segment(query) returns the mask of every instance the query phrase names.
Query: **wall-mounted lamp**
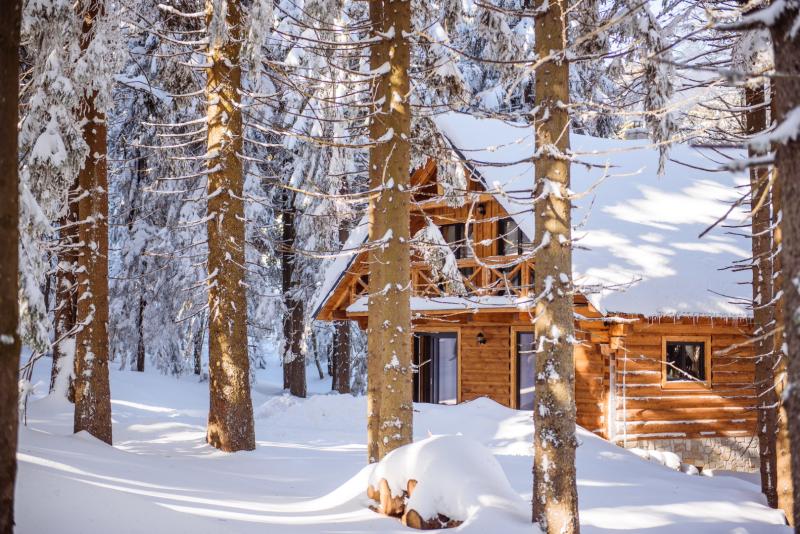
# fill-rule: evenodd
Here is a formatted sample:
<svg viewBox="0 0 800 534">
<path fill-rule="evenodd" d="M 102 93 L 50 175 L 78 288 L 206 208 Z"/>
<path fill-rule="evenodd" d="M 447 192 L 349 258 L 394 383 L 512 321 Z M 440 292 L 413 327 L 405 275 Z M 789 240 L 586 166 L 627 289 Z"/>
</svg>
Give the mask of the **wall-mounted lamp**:
<svg viewBox="0 0 800 534">
<path fill-rule="evenodd" d="M 486 344 L 487 340 L 485 336 L 482 332 L 479 332 L 477 335 L 477 343 L 480 345 L 484 345 Z"/>
<path fill-rule="evenodd" d="M 484 204 L 478 204 L 477 209 L 477 213 L 482 216 L 484 216 L 486 213 L 486 208 Z"/>
</svg>

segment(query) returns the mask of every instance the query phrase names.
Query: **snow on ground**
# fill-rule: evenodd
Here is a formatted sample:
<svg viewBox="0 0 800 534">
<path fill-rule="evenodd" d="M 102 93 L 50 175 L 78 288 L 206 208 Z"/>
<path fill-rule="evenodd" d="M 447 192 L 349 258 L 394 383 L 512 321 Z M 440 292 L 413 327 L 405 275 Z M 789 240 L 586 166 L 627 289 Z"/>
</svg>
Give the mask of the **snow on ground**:
<svg viewBox="0 0 800 534">
<path fill-rule="evenodd" d="M 383 518 L 368 510 L 365 490 L 371 468 L 365 468 L 365 400 L 347 395 L 326 395 L 330 381 L 319 381 L 309 367 L 309 391 L 319 393 L 305 400 L 283 396 L 274 372 L 260 377 L 253 391 L 256 420 L 257 450 L 233 454 L 221 453 L 203 443 L 208 401 L 207 385 L 187 376 L 180 380 L 151 373 L 111 371 L 115 447 L 111 448 L 86 435 L 71 435 L 72 413 L 70 404 L 41 396 L 30 403 L 27 428 L 21 428 L 16 508 L 18 533 L 209 533 L 388 533 L 409 531 L 394 519 Z M 654 533 L 788 532 L 781 513 L 767 508 L 757 486 L 738 477 L 693 477 L 644 460 L 581 430 L 578 469 L 582 528 L 584 533 L 626 531 Z M 516 412 L 484 399 L 455 406 L 416 405 L 415 435 L 418 440 L 432 435 L 461 433 L 491 450 L 519 500 L 504 514 L 490 514 L 466 522 L 458 531 L 487 533 L 533 532 L 527 517 L 531 495 L 531 453 L 532 425 L 530 412 Z M 50 366 L 39 364 L 39 389 L 46 391 L 45 373 Z"/>
</svg>

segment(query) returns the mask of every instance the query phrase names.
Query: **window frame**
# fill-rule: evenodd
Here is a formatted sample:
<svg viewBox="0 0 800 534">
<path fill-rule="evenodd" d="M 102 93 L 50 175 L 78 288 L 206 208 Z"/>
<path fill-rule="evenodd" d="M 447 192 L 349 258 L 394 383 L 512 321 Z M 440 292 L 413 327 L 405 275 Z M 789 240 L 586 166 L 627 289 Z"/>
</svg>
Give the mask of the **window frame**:
<svg viewBox="0 0 800 534">
<path fill-rule="evenodd" d="M 711 362 L 712 358 L 711 347 L 711 336 L 671 336 L 662 336 L 661 349 L 661 385 L 662 389 L 683 389 L 687 390 L 708 389 L 712 389 L 712 369 Z M 704 343 L 704 356 L 705 380 L 701 381 L 679 380 L 667 381 L 667 344 L 671 342 L 678 343 Z"/>
<path fill-rule="evenodd" d="M 498 220 L 497 225 L 497 256 L 520 256 L 526 253 L 526 247 L 532 247 L 532 242 L 526 241 L 527 237 L 522 229 L 512 217 L 505 217 Z M 513 235 L 508 228 L 509 224 L 514 225 Z M 505 249 L 508 245 L 516 249 L 512 252 Z"/>
<path fill-rule="evenodd" d="M 473 257 L 470 253 L 470 248 L 468 247 L 467 240 L 471 238 L 467 231 L 467 225 L 463 222 L 453 222 L 439 225 L 439 230 L 457 260 L 467 259 Z M 446 230 L 444 229 L 451 227 L 455 229 L 455 240 L 452 242 L 448 241 L 445 234 Z M 472 227 L 475 225 L 470 225 L 470 234 L 473 232 Z"/>
<path fill-rule="evenodd" d="M 456 404 L 462 403 L 462 386 L 461 382 L 462 374 L 462 344 L 461 327 L 445 326 L 418 326 L 414 325 L 412 331 L 412 361 L 413 359 L 413 346 L 414 342 L 413 337 L 414 334 L 432 335 L 443 334 L 455 334 L 456 341 L 457 363 L 457 391 Z"/>
</svg>

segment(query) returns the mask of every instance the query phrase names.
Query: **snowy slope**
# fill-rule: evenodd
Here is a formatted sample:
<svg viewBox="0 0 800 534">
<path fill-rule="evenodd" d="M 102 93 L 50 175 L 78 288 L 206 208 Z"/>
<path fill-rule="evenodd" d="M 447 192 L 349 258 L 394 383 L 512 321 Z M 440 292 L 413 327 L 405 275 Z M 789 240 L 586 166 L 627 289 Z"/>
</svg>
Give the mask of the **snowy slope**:
<svg viewBox="0 0 800 534">
<path fill-rule="evenodd" d="M 370 470 L 365 468 L 365 399 L 338 395 L 315 395 L 305 400 L 282 396 L 275 376 L 263 377 L 254 389 L 258 448 L 253 452 L 223 454 L 203 444 L 208 385 L 145 373 L 111 371 L 115 447 L 110 448 L 89 437 L 71 435 L 70 405 L 45 398 L 32 401 L 27 428 L 21 429 L 16 510 L 19 534 L 70 533 L 290 533 L 377 533 L 408 532 L 396 520 L 379 517 L 365 507 L 364 493 Z M 689 476 L 643 460 L 582 430 L 578 469 L 583 531 L 590 534 L 620 530 L 657 533 L 790 532 L 781 525 L 783 514 L 767 508 L 757 486 L 738 478 Z M 473 518 L 459 529 L 463 532 L 514 534 L 533 531 L 527 517 L 531 493 L 531 412 L 516 412 L 484 399 L 456 406 L 416 405 L 415 434 L 418 440 L 432 434 L 461 434 L 486 446 L 495 455 L 518 498 L 507 513 Z M 326 391 L 330 383 L 312 378 L 310 391 Z"/>
</svg>

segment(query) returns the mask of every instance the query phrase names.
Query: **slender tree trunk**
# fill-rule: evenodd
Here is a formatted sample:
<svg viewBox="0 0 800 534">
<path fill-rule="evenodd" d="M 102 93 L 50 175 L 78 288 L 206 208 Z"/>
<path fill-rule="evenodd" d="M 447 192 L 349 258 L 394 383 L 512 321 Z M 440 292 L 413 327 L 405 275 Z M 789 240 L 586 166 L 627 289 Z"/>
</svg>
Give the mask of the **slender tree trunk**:
<svg viewBox="0 0 800 534">
<path fill-rule="evenodd" d="M 410 224 L 409 220 L 410 148 L 410 126 L 409 85 L 411 9 L 410 0 L 370 1 L 370 18 L 375 32 L 380 32 L 384 37 L 373 46 L 371 65 L 375 68 L 388 62 L 388 73 L 380 75 L 375 96 L 380 112 L 373 115 L 371 133 L 374 144 L 370 151 L 370 187 L 377 192 L 370 202 L 370 241 L 374 247 L 369 253 L 370 279 L 368 342 L 368 408 L 370 415 L 368 426 L 368 452 L 370 461 L 378 460 L 393 450 L 413 440 L 412 365 L 410 297 Z"/>
<path fill-rule="evenodd" d="M 306 375 L 306 363 L 302 348 L 304 326 L 304 302 L 298 298 L 296 291 L 295 268 L 296 257 L 293 251 L 296 237 L 296 209 L 294 205 L 295 195 L 287 190 L 283 195 L 282 218 L 282 250 L 281 257 L 283 298 L 286 311 L 283 323 L 284 342 L 283 361 L 283 367 L 284 389 L 288 389 L 292 395 L 304 398 L 307 394 Z"/>
<path fill-rule="evenodd" d="M 78 176 L 79 193 L 78 210 L 78 232 L 79 242 L 77 267 L 76 362 L 74 432 L 86 431 L 108 444 L 112 444 L 111 408 L 108 364 L 109 348 L 107 329 L 108 317 L 108 189 L 106 159 L 107 149 L 106 116 L 97 106 L 93 95 L 83 101 L 84 137 L 88 147 L 88 155 Z M 84 17 L 82 46 L 87 47 L 92 37 L 94 23 L 103 13 L 103 3 L 90 0 L 85 0 L 78 4 Z"/>
<path fill-rule="evenodd" d="M 776 463 L 777 397 L 775 393 L 773 368 L 775 363 L 771 333 L 773 328 L 772 281 L 771 212 L 771 202 L 769 196 L 769 174 L 767 168 L 751 168 L 750 173 L 751 199 L 751 210 L 756 210 L 752 216 L 752 284 L 755 348 L 757 356 L 755 367 L 755 378 L 759 401 L 758 426 L 761 486 L 770 506 L 777 507 Z M 745 89 L 745 102 L 748 110 L 745 114 L 746 133 L 751 136 L 767 128 L 764 85 Z M 751 150 L 750 157 L 759 155 Z"/>
<path fill-rule="evenodd" d="M 239 60 L 242 38 L 242 22 L 241 6 L 237 0 L 229 0 L 224 4 L 207 0 L 209 28 L 214 26 L 214 9 L 224 5 L 224 21 L 218 21 L 226 29 L 212 36 L 209 48 L 206 93 L 207 106 L 209 169 L 216 169 L 208 174 L 208 241 L 209 355 L 210 403 L 207 437 L 208 444 L 225 451 L 253 450 L 255 446 L 254 424 L 250 386 L 247 329 L 247 311 L 245 289 L 245 238 L 242 165 L 238 156 L 242 150 L 241 75 Z"/>
<path fill-rule="evenodd" d="M 202 372 L 202 350 L 205 332 L 205 315 L 201 313 L 198 328 L 194 338 L 193 356 L 194 362 L 194 374 L 199 376 Z"/>
<path fill-rule="evenodd" d="M 351 392 L 350 382 L 351 364 L 351 356 L 350 321 L 336 321 L 334 328 L 333 349 L 331 370 L 332 378 L 332 389 L 342 394 Z M 339 240 L 342 245 L 347 241 L 349 233 L 347 226 L 343 223 L 340 227 L 339 232 Z"/>
<path fill-rule="evenodd" d="M 77 229 L 78 213 L 78 203 L 72 198 L 78 187 L 76 183 L 71 189 L 67 199 L 67 214 L 62 217 L 59 223 L 61 227 L 55 279 L 54 340 L 52 366 L 51 371 L 50 392 L 54 391 L 57 379 L 61 371 L 62 358 L 67 358 L 74 375 L 75 361 L 75 336 L 74 331 L 76 323 L 77 302 L 76 279 L 75 271 L 77 260 L 75 251 L 78 241 Z M 70 402 L 74 402 L 74 376 L 69 380 L 70 384 L 67 393 Z"/>
<path fill-rule="evenodd" d="M 383 377 L 380 367 L 380 357 L 377 351 L 373 351 L 372 347 L 377 344 L 377 338 L 371 334 L 370 324 L 376 324 L 369 321 L 367 328 L 368 337 L 367 344 L 367 442 L 368 463 L 374 463 L 380 459 L 379 442 L 380 410 Z M 376 71 L 388 58 L 387 40 L 376 37 L 383 29 L 383 1 L 369 1 L 369 16 L 375 40 L 370 48 L 370 66 L 372 71 Z M 379 139 L 384 128 L 379 121 L 380 106 L 379 99 L 385 92 L 386 81 L 383 75 L 373 81 L 371 95 L 375 104 L 372 111 L 373 115 L 370 122 L 370 135 L 372 139 Z M 383 178 L 378 169 L 386 155 L 385 144 L 376 144 L 369 149 L 369 178 L 371 187 L 382 184 Z M 375 211 L 378 204 L 374 201 L 369 204 L 370 228 L 370 239 L 373 239 L 377 232 L 374 228 Z M 370 254 L 370 285 L 375 288 L 377 273 L 373 267 L 375 254 Z M 377 317 L 378 310 L 372 307 L 376 302 L 370 301 L 370 316 Z"/>
<path fill-rule="evenodd" d="M 774 314 L 773 354 L 776 360 L 774 372 L 775 395 L 779 402 L 778 407 L 776 437 L 775 441 L 776 453 L 776 466 L 777 502 L 778 508 L 783 510 L 789 523 L 794 526 L 794 509 L 792 471 L 789 434 L 788 427 L 788 416 L 784 400 L 784 394 L 786 387 L 787 357 L 784 351 L 784 329 L 783 298 L 777 295 L 778 290 L 783 287 L 782 267 L 781 258 L 782 238 L 780 216 L 782 209 L 781 179 L 776 179 L 773 184 L 772 193 L 772 225 L 773 269 L 774 273 L 773 288 L 775 293 Z"/>
<path fill-rule="evenodd" d="M 332 383 L 332 389 L 342 394 L 351 392 L 350 382 L 351 364 L 350 353 L 351 349 L 350 330 L 350 323 L 347 321 L 339 321 L 335 323 L 333 356 Z"/>
<path fill-rule="evenodd" d="M 140 372 L 144 372 L 145 366 L 145 350 L 144 327 L 144 311 L 146 306 L 146 302 L 143 295 L 140 294 L 137 318 L 137 331 L 138 335 L 137 348 L 136 371 Z"/>
<path fill-rule="evenodd" d="M 547 534 L 567 534 L 579 532 L 578 506 L 575 465 L 576 437 L 576 407 L 574 395 L 575 374 L 573 354 L 574 316 L 571 279 L 572 271 L 571 238 L 570 164 L 568 160 L 556 157 L 569 149 L 569 118 L 566 106 L 569 101 L 569 66 L 567 58 L 563 56 L 542 64 L 535 72 L 535 133 L 537 157 L 535 161 L 535 195 L 541 199 L 534 205 L 535 241 L 538 250 L 536 257 L 535 295 L 546 295 L 536 305 L 535 333 L 538 347 L 535 372 L 536 406 L 534 414 L 533 518 Z M 535 7 L 540 11 L 535 20 L 535 51 L 541 58 L 566 48 L 566 0 L 536 0 Z M 556 191 L 544 195 L 548 189 Z"/>
<path fill-rule="evenodd" d="M 784 392 L 784 404 L 786 411 L 790 443 L 794 504 L 793 509 L 795 526 L 800 524 L 800 478 L 800 393 L 800 348 L 800 201 L 800 139 L 795 138 L 776 145 L 776 179 L 780 181 L 781 205 L 781 267 L 783 283 L 783 312 L 785 345 L 787 349 L 787 378 L 788 386 Z M 800 107 L 800 37 L 793 29 L 794 22 L 800 14 L 798 7 L 793 4 L 788 4 L 770 29 L 774 48 L 775 69 L 781 75 L 773 78 L 775 89 L 775 119 L 779 123 L 786 119 L 787 114 Z"/>
<path fill-rule="evenodd" d="M 0 90 L 0 138 L 3 142 L 0 146 L 0 212 L 0 248 L 3 252 L 0 264 L 0 308 L 3 312 L 0 316 L 0 534 L 12 534 L 14 526 L 14 490 L 17 466 L 16 459 L 18 424 L 19 419 L 17 382 L 20 362 L 20 341 L 18 333 L 18 251 L 19 244 L 18 163 L 18 134 L 17 130 L 19 97 L 18 75 L 19 67 L 20 27 L 22 0 L 16 0 L 6 5 L 5 14 L 0 21 L 0 82 L 4 86 Z"/>
</svg>

